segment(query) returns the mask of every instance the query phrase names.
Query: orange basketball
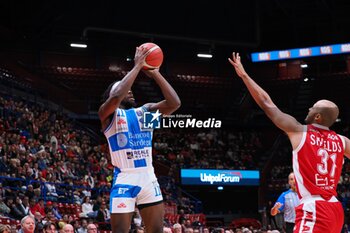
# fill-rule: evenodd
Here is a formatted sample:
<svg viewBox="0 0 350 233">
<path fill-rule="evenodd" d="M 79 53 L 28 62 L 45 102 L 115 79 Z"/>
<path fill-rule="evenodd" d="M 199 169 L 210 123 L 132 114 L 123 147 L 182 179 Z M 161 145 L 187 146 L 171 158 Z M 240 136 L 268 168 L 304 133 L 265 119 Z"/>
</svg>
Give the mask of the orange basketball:
<svg viewBox="0 0 350 233">
<path fill-rule="evenodd" d="M 163 54 L 162 50 L 157 44 L 149 42 L 140 45 L 140 47 L 145 47 L 150 50 L 150 52 L 147 56 L 145 60 L 146 63 L 144 67 L 143 65 L 143 69 L 147 70 L 148 69 L 153 69 L 158 68 L 162 65 L 163 59 Z"/>
</svg>

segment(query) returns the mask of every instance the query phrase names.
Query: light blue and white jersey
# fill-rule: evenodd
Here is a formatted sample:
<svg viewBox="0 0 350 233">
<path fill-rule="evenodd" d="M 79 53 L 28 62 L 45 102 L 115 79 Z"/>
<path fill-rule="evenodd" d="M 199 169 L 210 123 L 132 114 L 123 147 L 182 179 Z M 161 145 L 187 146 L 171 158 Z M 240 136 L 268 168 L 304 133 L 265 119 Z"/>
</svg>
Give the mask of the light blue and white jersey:
<svg viewBox="0 0 350 233">
<path fill-rule="evenodd" d="M 280 202 L 282 205 L 279 209 L 280 212 L 284 211 L 284 221 L 286 222 L 295 223 L 295 216 L 296 218 L 295 207 L 297 207 L 300 203 L 300 201 L 298 196 L 297 193 L 290 189 L 289 190 L 282 193 L 278 199 L 277 202 Z"/>
<path fill-rule="evenodd" d="M 108 141 L 110 151 L 111 161 L 114 167 L 118 168 L 121 171 L 126 171 L 146 169 L 153 169 L 152 160 L 152 145 L 153 129 L 143 129 L 143 118 L 144 112 L 148 110 L 144 106 L 137 108 L 133 108 L 126 110 L 117 108 L 114 114 L 113 119 L 110 124 L 106 129 L 104 133 Z"/>
</svg>

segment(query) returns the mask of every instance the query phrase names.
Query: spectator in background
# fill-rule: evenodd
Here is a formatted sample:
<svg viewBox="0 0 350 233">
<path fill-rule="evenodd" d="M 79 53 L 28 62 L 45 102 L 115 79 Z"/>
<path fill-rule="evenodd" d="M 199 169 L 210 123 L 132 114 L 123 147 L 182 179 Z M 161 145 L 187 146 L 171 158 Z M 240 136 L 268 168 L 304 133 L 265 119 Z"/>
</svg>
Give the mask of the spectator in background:
<svg viewBox="0 0 350 233">
<path fill-rule="evenodd" d="M 50 151 L 52 154 L 56 154 L 58 147 L 58 141 L 55 135 L 53 135 L 52 137 L 51 135 L 50 144 L 51 144 L 50 147 Z"/>
<path fill-rule="evenodd" d="M 86 195 L 87 196 L 91 198 L 91 188 L 89 186 L 85 186 L 86 188 L 81 191 L 83 192 L 81 192 L 83 196 L 82 197 L 83 199 Z M 82 202 L 83 204 L 83 201 Z"/>
<path fill-rule="evenodd" d="M 49 201 L 46 203 L 46 207 L 45 211 L 47 214 L 50 210 L 52 212 L 56 220 L 58 220 L 62 219 L 62 217 L 58 210 L 58 206 L 56 205 L 58 205 L 57 201 Z"/>
<path fill-rule="evenodd" d="M 46 212 L 46 216 L 43 220 L 43 222 L 45 222 L 46 224 L 47 221 L 56 222 L 57 220 L 54 215 L 52 211 L 53 210 L 47 210 Z"/>
<path fill-rule="evenodd" d="M 35 215 L 36 212 L 38 212 L 43 216 L 41 217 L 45 217 L 46 216 L 45 211 L 44 201 L 41 197 L 38 201 L 38 203 L 37 203 L 30 209 L 31 213 L 31 214 Z"/>
<path fill-rule="evenodd" d="M 31 211 L 34 210 L 34 206 L 38 203 L 36 203 L 36 200 L 37 199 L 33 198 L 29 200 L 29 213 L 28 214 L 34 217 L 34 213 Z"/>
<path fill-rule="evenodd" d="M 184 232 L 185 233 L 194 233 L 194 229 L 191 227 L 187 227 Z"/>
<path fill-rule="evenodd" d="M 0 233 L 11 233 L 10 229 L 8 225 L 0 224 Z"/>
<path fill-rule="evenodd" d="M 95 200 L 93 206 L 93 211 L 98 211 L 100 208 L 100 206 L 103 201 L 103 199 L 101 195 L 98 195 Z"/>
<path fill-rule="evenodd" d="M 199 216 L 195 216 L 195 218 L 192 223 L 192 227 L 194 228 L 198 228 L 198 229 L 202 227 L 202 223 L 201 223 L 199 218 L 201 217 Z"/>
<path fill-rule="evenodd" d="M 27 189 L 25 193 L 25 197 L 26 196 L 30 199 L 31 199 L 35 197 L 35 194 L 33 185 L 29 184 L 27 187 Z"/>
<path fill-rule="evenodd" d="M 46 196 L 47 200 L 53 201 L 57 201 L 58 200 L 58 196 L 55 184 L 56 181 L 55 176 L 54 176 L 50 174 L 47 178 L 48 178 L 48 180 L 45 184 L 46 192 Z"/>
<path fill-rule="evenodd" d="M 65 224 L 62 229 L 62 233 L 74 233 L 74 229 L 73 225 L 69 224 Z"/>
<path fill-rule="evenodd" d="M 163 229 L 163 233 L 172 233 L 172 231 L 170 227 L 168 227 L 164 226 Z"/>
<path fill-rule="evenodd" d="M 12 205 L 14 204 L 13 201 L 14 203 L 13 198 L 11 195 L 9 198 L 8 196 L 5 200 L 5 203 L 8 208 L 9 206 L 10 211 L 7 216 L 12 217 L 11 215 L 13 211 L 12 210 Z"/>
<path fill-rule="evenodd" d="M 28 215 L 30 210 L 29 207 L 30 203 L 29 205 L 29 197 L 25 196 L 22 198 L 22 202 L 21 205 L 24 210 L 25 215 Z"/>
<path fill-rule="evenodd" d="M 22 198 L 23 199 L 24 199 L 23 194 L 19 193 L 20 194 L 16 196 L 16 200 L 15 201 L 16 207 L 20 212 L 23 216 L 21 218 L 28 214 L 28 212 L 26 212 L 26 208 L 23 204 Z M 28 210 L 29 212 L 29 207 Z"/>
<path fill-rule="evenodd" d="M 69 223 L 69 215 L 68 214 L 64 214 L 61 220 L 59 220 L 58 225 L 60 229 L 64 229 L 63 228 L 64 225 Z"/>
<path fill-rule="evenodd" d="M 18 233 L 17 226 L 17 224 L 11 224 L 10 229 L 10 233 Z"/>
<path fill-rule="evenodd" d="M 81 221 L 81 225 L 77 230 L 78 233 L 87 233 L 87 228 L 88 224 L 86 219 L 82 219 Z"/>
<path fill-rule="evenodd" d="M 43 218 L 44 218 L 41 214 L 40 212 L 35 212 L 34 216 L 36 228 L 36 232 L 39 232 L 37 231 L 41 232 L 43 230 L 45 222 L 44 222 Z"/>
<path fill-rule="evenodd" d="M 57 229 L 56 230 L 56 225 L 52 222 L 49 221 L 45 223 L 43 230 L 44 233 L 56 233 Z"/>
<path fill-rule="evenodd" d="M 132 225 L 135 227 L 133 228 L 141 227 L 143 225 L 142 218 L 137 207 L 135 207 L 134 215 L 133 216 L 132 221 Z"/>
<path fill-rule="evenodd" d="M 79 220 L 73 220 L 72 222 L 71 220 L 71 225 L 73 225 L 74 231 L 74 233 L 80 233 L 78 231 L 80 227 L 81 227 L 80 222 Z"/>
<path fill-rule="evenodd" d="M 186 220 L 186 215 L 184 209 L 180 209 L 179 212 L 179 216 L 180 214 L 179 218 L 179 222 L 180 224 L 184 224 L 184 223 Z"/>
<path fill-rule="evenodd" d="M 173 226 L 174 233 L 182 233 L 182 228 L 181 224 L 177 223 L 176 222 Z"/>
<path fill-rule="evenodd" d="M 189 228 L 192 228 L 192 224 L 190 219 L 188 218 L 187 218 L 182 225 L 182 226 L 184 229 L 184 231 Z"/>
<path fill-rule="evenodd" d="M 11 210 L 5 203 L 2 196 L 0 196 L 0 216 L 8 216 L 8 214 L 9 214 Z"/>
<path fill-rule="evenodd" d="M 34 217 L 33 217 L 29 215 L 28 215 L 23 218 L 22 217 L 21 224 L 21 230 L 20 228 L 19 233 L 34 233 L 36 227 L 35 222 L 35 221 Z"/>
<path fill-rule="evenodd" d="M 95 218 L 97 215 L 97 211 L 95 211 L 93 210 L 93 206 L 90 200 L 90 198 L 89 196 L 85 196 L 83 199 L 82 210 L 82 214 L 81 212 L 80 217 L 84 217 Z"/>
<path fill-rule="evenodd" d="M 96 233 L 98 231 L 97 226 L 93 223 L 91 223 L 87 225 L 87 233 Z"/>
<path fill-rule="evenodd" d="M 99 211 L 98 209 L 96 220 L 99 222 L 109 222 L 110 218 L 110 213 L 108 208 L 107 210 L 107 207 L 106 202 L 102 202 Z"/>
<path fill-rule="evenodd" d="M 11 210 L 9 215 L 13 218 L 15 219 L 19 219 L 18 220 L 23 218 L 26 215 L 17 207 L 16 203 L 12 203 L 10 208 Z M 16 200 L 17 202 L 17 197 Z"/>
</svg>

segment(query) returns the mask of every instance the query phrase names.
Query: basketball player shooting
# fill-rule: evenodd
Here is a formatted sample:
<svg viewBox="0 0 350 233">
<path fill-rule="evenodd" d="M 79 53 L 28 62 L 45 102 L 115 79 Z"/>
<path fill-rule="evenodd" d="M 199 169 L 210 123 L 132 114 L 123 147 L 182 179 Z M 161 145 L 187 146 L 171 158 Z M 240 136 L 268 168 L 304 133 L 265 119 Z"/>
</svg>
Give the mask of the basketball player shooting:
<svg viewBox="0 0 350 233">
<path fill-rule="evenodd" d="M 102 128 L 109 145 L 111 160 L 114 167 L 114 175 L 113 182 L 110 194 L 110 201 L 111 223 L 113 233 L 128 233 L 131 223 L 132 218 L 136 205 L 140 211 L 141 216 L 145 226 L 145 230 L 150 233 L 162 233 L 164 213 L 163 198 L 161 192 L 154 170 L 152 163 L 152 139 L 153 133 L 152 129 L 144 129 L 141 118 L 143 117 L 145 111 L 154 111 L 159 110 L 160 113 L 167 115 L 172 113 L 180 107 L 180 100 L 176 92 L 161 74 L 158 69 L 144 70 L 142 68 L 145 64 L 145 60 L 150 51 L 143 47 L 137 47 L 134 59 L 134 67 L 122 80 L 111 84 L 107 89 L 104 95 L 103 103 L 100 107 L 98 112 Z M 136 107 L 136 103 L 131 88 L 140 70 L 155 81 L 160 88 L 165 99 L 157 103 L 148 103 L 140 107 Z"/>
<path fill-rule="evenodd" d="M 296 216 L 294 232 L 322 232 L 337 233 L 341 232 L 344 219 L 344 211 L 341 204 L 336 198 L 337 192 L 337 185 L 340 178 L 344 156 L 350 158 L 350 141 L 347 137 L 340 135 L 329 129 L 337 119 L 339 110 L 336 104 L 328 100 L 319 100 L 310 108 L 305 120 L 306 125 L 301 124 L 293 117 L 281 111 L 273 102 L 270 97 L 246 72 L 242 64 L 239 54 L 233 53 L 231 58 L 227 58 L 234 68 L 237 74 L 242 80 L 255 101 L 275 125 L 287 134 L 293 148 L 293 169 L 295 176 L 298 196 L 301 199 L 300 204 L 296 208 Z"/>
</svg>

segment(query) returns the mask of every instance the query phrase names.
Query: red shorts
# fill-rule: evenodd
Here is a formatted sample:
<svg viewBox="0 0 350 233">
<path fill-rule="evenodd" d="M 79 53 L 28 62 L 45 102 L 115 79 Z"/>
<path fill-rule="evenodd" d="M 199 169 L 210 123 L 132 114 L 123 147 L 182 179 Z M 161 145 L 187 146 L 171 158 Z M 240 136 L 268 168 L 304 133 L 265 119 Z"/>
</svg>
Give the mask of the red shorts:
<svg viewBox="0 0 350 233">
<path fill-rule="evenodd" d="M 342 229 L 344 221 L 344 211 L 342 205 L 334 196 L 330 201 L 326 201 L 320 197 L 313 197 L 304 202 L 304 200 L 296 209 L 296 217 L 295 224 L 294 233 L 340 233 Z"/>
</svg>

